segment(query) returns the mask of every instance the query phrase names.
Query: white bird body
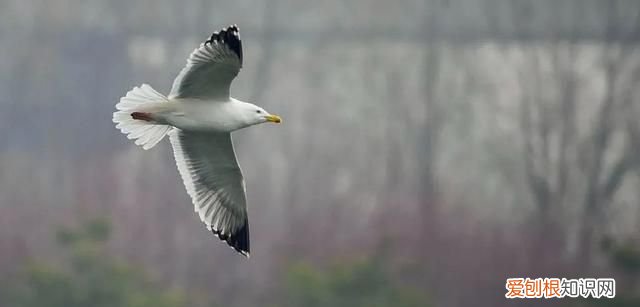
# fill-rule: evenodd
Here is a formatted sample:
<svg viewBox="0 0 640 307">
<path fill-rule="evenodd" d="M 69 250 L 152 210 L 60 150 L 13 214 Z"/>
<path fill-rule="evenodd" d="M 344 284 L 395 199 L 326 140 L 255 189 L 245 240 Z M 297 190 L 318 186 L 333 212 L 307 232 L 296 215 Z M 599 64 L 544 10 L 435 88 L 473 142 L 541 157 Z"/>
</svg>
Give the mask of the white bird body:
<svg viewBox="0 0 640 307">
<path fill-rule="evenodd" d="M 175 99 L 170 99 L 165 103 L 161 103 L 150 107 L 146 112 L 152 113 L 157 122 L 173 126 L 180 129 L 189 131 L 212 132 L 230 132 L 260 123 L 255 117 L 249 116 L 243 111 L 247 109 L 255 110 L 259 108 L 258 106 L 232 98 L 226 101 L 219 101 L 194 98 L 177 98 Z"/>
<path fill-rule="evenodd" d="M 230 133 L 239 129 L 266 122 L 280 123 L 280 118 L 253 104 L 229 97 L 230 84 L 242 67 L 242 48 L 238 28 L 234 25 L 215 33 L 190 54 L 185 66 L 176 78 L 168 97 L 156 91 L 148 85 L 144 84 L 129 91 L 116 106 L 117 111 L 112 115 L 118 129 L 145 149 L 150 149 L 163 139 L 165 135 L 169 135 L 177 167 L 186 189 L 193 202 L 194 209 L 207 228 L 241 254 L 249 256 L 249 230 L 244 179 L 235 155 Z"/>
</svg>

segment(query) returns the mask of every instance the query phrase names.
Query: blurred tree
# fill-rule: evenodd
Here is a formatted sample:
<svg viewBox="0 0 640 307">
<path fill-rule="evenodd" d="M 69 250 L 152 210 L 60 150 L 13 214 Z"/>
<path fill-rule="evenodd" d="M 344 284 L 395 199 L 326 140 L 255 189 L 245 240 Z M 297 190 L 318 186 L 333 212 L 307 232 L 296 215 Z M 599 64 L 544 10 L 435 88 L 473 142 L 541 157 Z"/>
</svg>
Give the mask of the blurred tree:
<svg viewBox="0 0 640 307">
<path fill-rule="evenodd" d="M 579 229 L 577 246 L 578 264 L 583 270 L 591 264 L 597 230 L 603 228 L 606 215 L 618 191 L 638 163 L 633 145 L 637 127 L 628 125 L 635 120 L 632 107 L 637 96 L 635 85 L 640 79 L 640 67 L 637 62 L 637 50 L 619 39 L 620 34 L 615 29 L 614 24 L 618 18 L 618 9 L 615 1 L 606 5 L 606 22 L 610 24 L 607 28 L 610 44 L 598 51 L 598 60 L 594 65 L 603 78 L 602 95 L 591 103 L 584 103 L 584 95 L 592 86 L 586 83 L 581 71 L 579 58 L 584 57 L 587 52 L 572 38 L 566 39 L 555 38 L 558 42 L 539 48 L 526 48 L 529 66 L 521 72 L 521 88 L 523 97 L 520 103 L 520 115 L 522 150 L 525 175 L 538 214 L 535 218 L 539 231 L 539 241 L 547 244 L 545 249 L 539 244 L 533 247 L 537 250 L 547 250 L 552 258 L 556 250 L 563 248 L 567 230 L 567 218 L 576 203 L 579 207 Z M 580 16 L 568 16 L 569 22 L 577 22 Z M 549 245 L 549 238 L 555 238 L 555 242 Z M 585 117 L 589 119 L 589 125 L 584 124 Z"/>
<path fill-rule="evenodd" d="M 398 307 L 429 306 L 427 297 L 416 290 L 402 285 L 396 284 L 379 262 L 371 259 L 352 263 L 344 263 L 325 270 L 318 270 L 306 264 L 297 264 L 290 267 L 287 278 L 286 297 L 285 306 L 298 306 L 317 307 L 322 306 L 343 307 L 371 307 L 394 306 Z"/>
<path fill-rule="evenodd" d="M 56 235 L 58 244 L 65 250 L 65 257 L 61 266 L 34 262 L 26 266 L 15 281 L 14 279 L 9 286 L 1 287 L 5 290 L 2 296 L 8 298 L 7 306 L 31 307 L 29 306 L 73 307 L 77 306 L 112 307 L 122 306 L 135 307 L 153 306 L 158 307 L 184 306 L 186 300 L 179 291 L 167 291 L 148 278 L 144 272 L 126 265 L 106 256 L 105 244 L 109 238 L 110 226 L 105 220 L 94 220 L 84 224 L 80 230 L 61 228 Z"/>
</svg>

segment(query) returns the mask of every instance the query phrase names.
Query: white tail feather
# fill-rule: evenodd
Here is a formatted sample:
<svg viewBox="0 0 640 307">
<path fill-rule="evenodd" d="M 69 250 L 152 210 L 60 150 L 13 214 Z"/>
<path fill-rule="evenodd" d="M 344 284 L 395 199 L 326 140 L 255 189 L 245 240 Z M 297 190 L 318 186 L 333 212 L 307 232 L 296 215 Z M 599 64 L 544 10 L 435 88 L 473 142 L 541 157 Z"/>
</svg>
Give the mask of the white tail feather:
<svg viewBox="0 0 640 307">
<path fill-rule="evenodd" d="M 117 110 L 113 115 L 113 121 L 118 129 L 130 139 L 135 139 L 135 144 L 142 146 L 146 150 L 150 149 L 158 143 L 170 131 L 172 127 L 167 125 L 161 125 L 147 121 L 133 119 L 131 113 L 142 110 L 151 105 L 169 101 L 166 97 L 156 91 L 150 85 L 144 84 L 139 87 L 135 87 L 119 100 L 121 101 L 116 105 Z"/>
</svg>

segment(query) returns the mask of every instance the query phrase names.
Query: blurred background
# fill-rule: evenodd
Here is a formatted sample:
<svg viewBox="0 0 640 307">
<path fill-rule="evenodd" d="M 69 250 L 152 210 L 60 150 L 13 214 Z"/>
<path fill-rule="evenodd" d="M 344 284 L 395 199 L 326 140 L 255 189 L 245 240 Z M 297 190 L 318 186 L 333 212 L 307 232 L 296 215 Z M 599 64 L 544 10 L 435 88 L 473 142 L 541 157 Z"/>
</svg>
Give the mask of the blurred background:
<svg viewBox="0 0 640 307">
<path fill-rule="evenodd" d="M 0 302 L 0 306 L 395 306 L 640 306 L 640 99 L 640 1 L 561 0 L 405 0 L 298 1 L 128 0 L 0 0 Z M 181 183 L 167 141 L 147 153 L 116 131 L 111 119 L 115 103 L 132 87 L 146 82 L 165 94 L 191 51 L 214 31 L 235 22 L 241 27 L 245 56 L 244 67 L 232 87 L 233 97 L 254 102 L 283 117 L 283 125 L 267 125 L 235 133 L 234 140 L 247 183 L 252 252 L 249 260 L 235 253 L 203 228 Z M 616 300 L 505 300 L 506 277 L 615 277 L 618 283 Z"/>
</svg>

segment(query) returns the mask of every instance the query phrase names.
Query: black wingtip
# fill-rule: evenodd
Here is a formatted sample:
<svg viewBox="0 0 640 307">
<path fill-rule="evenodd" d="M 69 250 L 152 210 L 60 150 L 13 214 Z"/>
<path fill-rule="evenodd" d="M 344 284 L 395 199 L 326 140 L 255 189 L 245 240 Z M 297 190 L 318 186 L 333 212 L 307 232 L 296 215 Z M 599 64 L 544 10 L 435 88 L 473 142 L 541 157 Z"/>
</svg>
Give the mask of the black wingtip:
<svg viewBox="0 0 640 307">
<path fill-rule="evenodd" d="M 225 241 L 228 245 L 241 254 L 249 259 L 250 251 L 249 230 L 248 219 L 245 219 L 243 226 L 230 235 L 220 233 L 220 232 L 212 228 L 212 232 L 221 240 Z"/>
<path fill-rule="evenodd" d="M 212 44 L 215 42 L 227 45 L 229 49 L 235 53 L 239 57 L 241 64 L 243 59 L 242 50 L 242 44 L 240 38 L 239 30 L 238 26 L 234 24 L 222 29 L 218 32 L 214 32 L 210 37 L 204 44 Z"/>
</svg>

